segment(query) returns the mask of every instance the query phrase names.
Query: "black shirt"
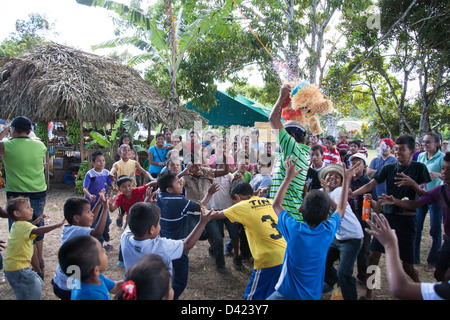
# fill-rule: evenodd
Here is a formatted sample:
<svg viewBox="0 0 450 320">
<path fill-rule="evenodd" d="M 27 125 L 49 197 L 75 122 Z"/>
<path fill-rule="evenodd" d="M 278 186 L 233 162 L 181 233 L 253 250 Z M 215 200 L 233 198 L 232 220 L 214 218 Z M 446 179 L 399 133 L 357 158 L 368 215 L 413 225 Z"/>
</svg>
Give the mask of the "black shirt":
<svg viewBox="0 0 450 320">
<path fill-rule="evenodd" d="M 421 184 L 431 182 L 431 177 L 426 166 L 422 163 L 413 161 L 407 166 L 401 166 L 398 162 L 385 165 L 372 176 L 379 183 L 386 181 L 386 189 L 387 195 L 391 195 L 398 199 L 408 198 L 410 200 L 416 199 L 416 193 L 412 187 L 408 186 L 397 186 L 395 178 L 398 177 L 398 173 L 403 173 L 411 178 L 420 185 Z M 392 205 L 383 205 L 383 213 L 401 213 L 408 210 Z"/>
</svg>

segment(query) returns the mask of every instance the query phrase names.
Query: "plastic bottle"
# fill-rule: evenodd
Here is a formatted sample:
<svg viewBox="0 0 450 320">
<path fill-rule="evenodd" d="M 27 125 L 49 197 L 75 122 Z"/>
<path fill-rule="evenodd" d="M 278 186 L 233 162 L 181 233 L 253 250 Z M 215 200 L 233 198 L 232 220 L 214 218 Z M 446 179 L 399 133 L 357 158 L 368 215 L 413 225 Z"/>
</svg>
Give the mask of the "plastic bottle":
<svg viewBox="0 0 450 320">
<path fill-rule="evenodd" d="M 370 200 L 368 199 L 364 199 L 363 202 L 362 219 L 364 221 L 369 220 L 370 216 Z"/>
</svg>

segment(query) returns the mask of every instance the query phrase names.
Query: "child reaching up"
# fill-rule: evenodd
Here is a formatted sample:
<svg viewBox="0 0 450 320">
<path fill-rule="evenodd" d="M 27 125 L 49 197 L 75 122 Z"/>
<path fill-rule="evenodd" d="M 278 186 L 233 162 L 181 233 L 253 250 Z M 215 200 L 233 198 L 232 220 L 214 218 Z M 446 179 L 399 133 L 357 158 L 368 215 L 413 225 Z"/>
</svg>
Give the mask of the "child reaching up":
<svg viewBox="0 0 450 320">
<path fill-rule="evenodd" d="M 277 290 L 267 299 L 272 300 L 294 299 L 301 300 L 321 300 L 325 272 L 325 268 L 328 249 L 332 242 L 339 227 L 346 210 L 347 200 L 347 194 L 342 192 L 335 212 L 330 216 L 330 203 L 326 194 L 320 190 L 312 190 L 306 196 L 300 209 L 303 216 L 304 222 L 300 223 L 290 216 L 281 204 L 289 184 L 302 169 L 297 170 L 297 159 L 293 164 L 291 156 L 285 161 L 286 175 L 273 201 L 273 208 L 278 217 L 277 228 L 286 240 L 287 244 L 281 275 L 275 288 Z M 353 174 L 359 166 L 349 169 L 343 168 L 343 190 L 348 189 Z"/>
<path fill-rule="evenodd" d="M 106 268 L 108 260 L 105 250 L 97 239 L 91 236 L 84 235 L 71 238 L 63 244 L 59 250 L 58 255 L 58 260 L 61 268 L 69 278 L 78 274 L 80 278 L 73 278 L 71 300 L 111 300 L 110 293 L 116 293 L 123 281 L 115 282 L 101 274 Z M 78 270 L 73 269 L 74 265 Z"/>
<path fill-rule="evenodd" d="M 18 197 L 8 199 L 7 211 L 8 215 L 13 221 L 7 242 L 4 261 L 4 274 L 11 286 L 15 295 L 18 300 L 40 300 L 42 296 L 42 292 L 43 280 L 30 267 L 33 251 L 33 241 L 37 235 L 46 233 L 60 227 L 64 224 L 64 220 L 57 224 L 35 227 L 36 220 L 32 223 L 28 222 L 33 216 L 33 210 L 31 207 L 29 199 L 24 197 Z M 46 216 L 42 215 L 38 219 L 40 220 Z"/>
<path fill-rule="evenodd" d="M 65 203 L 63 208 L 64 216 L 68 223 L 63 228 L 61 236 L 61 244 L 64 244 L 68 240 L 77 236 L 84 235 L 89 235 L 94 237 L 98 237 L 103 233 L 108 215 L 107 199 L 105 195 L 106 190 L 104 188 L 99 194 L 99 198 L 93 211 L 91 211 L 89 200 L 77 197 L 68 199 Z M 51 282 L 53 286 L 53 290 L 56 296 L 63 300 L 70 300 L 71 296 L 71 288 L 67 285 L 68 276 L 62 271 L 60 266 L 58 265 L 56 269 L 55 274 Z M 93 228 L 93 221 L 97 221 L 98 216 L 98 222 Z M 100 209 L 102 210 L 99 216 Z"/>
<path fill-rule="evenodd" d="M 140 202 L 132 206 L 129 217 L 129 226 L 122 235 L 121 240 L 122 253 L 124 258 L 125 268 L 127 272 L 147 254 L 153 253 L 162 256 L 168 267 L 172 275 L 172 260 L 180 259 L 184 252 L 188 251 L 193 247 L 200 237 L 206 224 L 210 221 L 211 214 L 202 212 L 198 223 L 189 235 L 183 240 L 178 240 L 170 239 L 159 236 L 160 228 L 160 220 L 161 216 L 159 207 L 154 204 L 146 202 Z"/>
</svg>

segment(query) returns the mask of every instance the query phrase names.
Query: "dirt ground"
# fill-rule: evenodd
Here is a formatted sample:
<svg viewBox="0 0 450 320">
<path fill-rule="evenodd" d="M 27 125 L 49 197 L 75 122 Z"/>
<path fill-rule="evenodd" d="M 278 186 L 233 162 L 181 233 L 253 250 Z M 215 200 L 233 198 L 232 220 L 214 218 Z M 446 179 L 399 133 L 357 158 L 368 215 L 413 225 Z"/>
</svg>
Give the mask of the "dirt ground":
<svg viewBox="0 0 450 320">
<path fill-rule="evenodd" d="M 244 261 L 244 268 L 241 272 L 234 269 L 231 257 L 226 257 L 226 264 L 231 273 L 226 276 L 216 273 L 214 261 L 208 254 L 208 241 L 199 241 L 189 254 L 190 262 L 189 278 L 187 287 L 179 300 L 242 300 L 245 289 L 252 271 L 252 261 Z M 42 300 L 58 300 L 53 291 L 51 282 L 57 263 L 57 253 L 60 247 L 61 229 L 57 229 L 45 235 L 44 245 L 45 275 Z M 82 197 L 74 189 L 73 185 L 67 184 L 52 185 L 48 194 L 45 210 L 46 218 L 46 224 L 51 224 L 61 221 L 63 214 L 62 210 L 65 200 L 71 197 Z M 117 227 L 114 221 L 111 225 L 111 243 L 114 247 L 112 251 L 108 251 L 108 266 L 103 275 L 117 281 L 123 277 L 124 267 L 116 267 L 120 237 L 123 230 Z M 385 274 L 383 257 L 381 263 L 381 287 L 374 292 L 374 299 L 379 300 L 392 300 Z M 16 300 L 8 282 L 0 282 L 0 300 Z M 426 261 L 426 256 L 431 243 L 431 238 L 428 233 L 428 220 L 427 218 L 422 245 L 422 261 Z M 424 270 L 425 264 L 416 265 L 422 282 L 434 282 L 433 274 Z M 8 226 L 7 219 L 0 219 L 0 240 L 6 241 L 8 236 Z M 5 208 L 6 198 L 4 189 L 0 189 L 0 206 Z M 365 293 L 365 286 L 358 282 L 358 297 Z M 322 300 L 331 300 L 331 293 L 323 295 Z M 113 212 L 110 217 L 115 221 L 115 216 Z"/>
</svg>

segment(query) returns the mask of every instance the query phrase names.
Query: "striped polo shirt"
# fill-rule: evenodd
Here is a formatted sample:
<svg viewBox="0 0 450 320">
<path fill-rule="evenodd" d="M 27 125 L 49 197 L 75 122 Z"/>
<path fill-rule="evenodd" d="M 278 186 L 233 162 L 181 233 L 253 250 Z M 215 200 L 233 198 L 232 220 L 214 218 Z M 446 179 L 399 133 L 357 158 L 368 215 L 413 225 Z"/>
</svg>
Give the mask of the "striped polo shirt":
<svg viewBox="0 0 450 320">
<path fill-rule="evenodd" d="M 282 203 L 283 208 L 294 218 L 299 221 L 303 221 L 302 215 L 298 210 L 303 201 L 303 194 L 308 168 L 310 161 L 310 154 L 309 156 L 310 147 L 297 143 L 293 137 L 283 128 L 279 133 L 277 140 L 280 147 L 280 154 L 276 163 L 270 189 L 269 198 L 273 200 L 285 176 L 286 169 L 284 163 L 289 156 L 293 156 L 294 159 L 298 157 L 297 166 L 297 170 L 301 168 L 304 169 L 292 181 L 288 188 Z"/>
</svg>

